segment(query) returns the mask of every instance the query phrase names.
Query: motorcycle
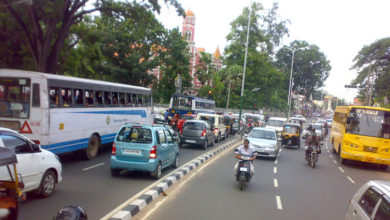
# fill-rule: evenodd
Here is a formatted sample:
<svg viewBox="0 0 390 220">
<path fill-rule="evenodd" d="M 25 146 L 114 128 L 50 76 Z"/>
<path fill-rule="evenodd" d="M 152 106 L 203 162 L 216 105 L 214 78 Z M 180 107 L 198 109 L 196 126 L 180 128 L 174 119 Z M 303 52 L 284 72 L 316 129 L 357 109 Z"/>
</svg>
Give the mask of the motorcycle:
<svg viewBox="0 0 390 220">
<path fill-rule="evenodd" d="M 240 156 L 240 160 L 239 162 L 237 171 L 236 175 L 236 179 L 239 184 L 239 187 L 241 191 L 243 191 L 247 182 L 248 184 L 252 176 L 251 173 L 251 157 L 247 156 Z"/>
<path fill-rule="evenodd" d="M 305 149 L 307 151 L 308 150 L 309 152 L 308 154 L 306 151 L 306 156 L 305 159 L 312 168 L 315 168 L 316 163 L 318 163 L 318 152 L 319 154 L 317 146 L 311 145 L 309 146 L 305 146 L 309 149 Z"/>
</svg>

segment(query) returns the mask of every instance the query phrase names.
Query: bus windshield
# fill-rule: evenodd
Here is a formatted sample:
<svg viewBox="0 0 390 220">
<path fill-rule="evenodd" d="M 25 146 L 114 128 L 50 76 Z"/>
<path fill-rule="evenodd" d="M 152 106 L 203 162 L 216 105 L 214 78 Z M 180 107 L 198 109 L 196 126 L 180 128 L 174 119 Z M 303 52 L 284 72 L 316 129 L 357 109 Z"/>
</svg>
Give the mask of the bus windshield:
<svg viewBox="0 0 390 220">
<path fill-rule="evenodd" d="M 28 118 L 29 114 L 30 94 L 31 89 L 30 88 L 30 80 L 23 78 L 0 78 L 0 117 L 21 118 Z"/>
<path fill-rule="evenodd" d="M 346 133 L 368 136 L 382 138 L 390 139 L 390 112 L 368 109 L 352 108 L 347 119 Z"/>
<path fill-rule="evenodd" d="M 174 109 L 186 109 L 191 110 L 192 102 L 191 98 L 176 96 L 175 97 L 171 97 L 173 98 L 172 107 Z"/>
</svg>

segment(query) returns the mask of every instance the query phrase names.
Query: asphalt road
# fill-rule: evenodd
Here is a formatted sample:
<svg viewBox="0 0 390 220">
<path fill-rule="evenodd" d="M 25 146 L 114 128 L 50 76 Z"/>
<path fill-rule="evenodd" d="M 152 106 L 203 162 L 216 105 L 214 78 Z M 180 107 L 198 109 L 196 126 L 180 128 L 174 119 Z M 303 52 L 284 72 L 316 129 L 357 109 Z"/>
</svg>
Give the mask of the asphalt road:
<svg viewBox="0 0 390 220">
<path fill-rule="evenodd" d="M 358 188 L 367 181 L 373 179 L 390 180 L 390 170 L 381 170 L 378 166 L 359 163 L 351 163 L 347 165 L 341 165 L 338 156 L 333 154 L 329 143 L 325 143 L 317 165 L 314 169 L 308 166 L 304 159 L 304 149 L 295 149 L 283 148 L 277 160 L 261 159 L 255 161 L 255 174 L 245 191 L 240 191 L 234 177 L 233 167 L 237 161 L 233 156 L 233 148 L 201 170 L 182 186 L 174 188 L 167 192 L 168 196 L 159 198 L 140 213 L 137 219 L 227 219 L 324 219 L 344 219 L 349 201 Z"/>
<path fill-rule="evenodd" d="M 55 215 L 58 210 L 68 205 L 78 205 L 84 208 L 87 212 L 89 219 L 99 219 L 155 181 L 147 174 L 139 172 L 128 172 L 123 174 L 119 177 L 111 177 L 110 170 L 110 164 L 111 148 L 109 144 L 99 154 L 94 160 L 89 161 L 81 160 L 73 153 L 60 156 L 63 167 L 63 181 L 57 186 L 53 195 L 48 198 L 40 198 L 31 194 L 27 195 L 28 199 L 21 204 L 19 215 L 19 219 L 39 220 L 50 219 Z M 200 147 L 184 145 L 180 150 L 180 156 L 179 161 L 180 165 L 184 164 L 196 157 L 206 152 Z M 215 148 L 227 140 L 208 148 L 207 151 Z M 168 174 L 172 169 L 163 170 L 163 175 Z"/>
</svg>

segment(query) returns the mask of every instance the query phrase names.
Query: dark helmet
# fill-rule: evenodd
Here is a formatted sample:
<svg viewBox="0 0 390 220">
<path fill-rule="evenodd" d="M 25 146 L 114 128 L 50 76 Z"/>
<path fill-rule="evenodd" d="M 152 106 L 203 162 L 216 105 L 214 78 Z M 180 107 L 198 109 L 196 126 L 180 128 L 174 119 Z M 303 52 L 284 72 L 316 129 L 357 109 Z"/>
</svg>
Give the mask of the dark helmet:
<svg viewBox="0 0 390 220">
<path fill-rule="evenodd" d="M 74 206 L 70 205 L 63 208 L 58 212 L 54 218 L 54 220 L 88 220 L 87 214 L 83 208 L 79 206 Z"/>
<path fill-rule="evenodd" d="M 314 129 L 311 124 L 310 124 L 307 129 L 307 130 L 312 131 L 314 131 Z"/>
</svg>

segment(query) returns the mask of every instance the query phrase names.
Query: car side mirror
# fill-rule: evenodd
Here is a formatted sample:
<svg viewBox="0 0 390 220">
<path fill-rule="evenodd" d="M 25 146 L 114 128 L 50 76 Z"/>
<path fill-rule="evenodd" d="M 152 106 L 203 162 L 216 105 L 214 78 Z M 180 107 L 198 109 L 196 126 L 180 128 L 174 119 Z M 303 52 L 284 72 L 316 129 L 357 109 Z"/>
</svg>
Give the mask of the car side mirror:
<svg viewBox="0 0 390 220">
<path fill-rule="evenodd" d="M 35 144 L 35 142 L 32 146 L 33 150 L 33 152 L 41 152 L 41 150 L 39 144 Z"/>
</svg>

